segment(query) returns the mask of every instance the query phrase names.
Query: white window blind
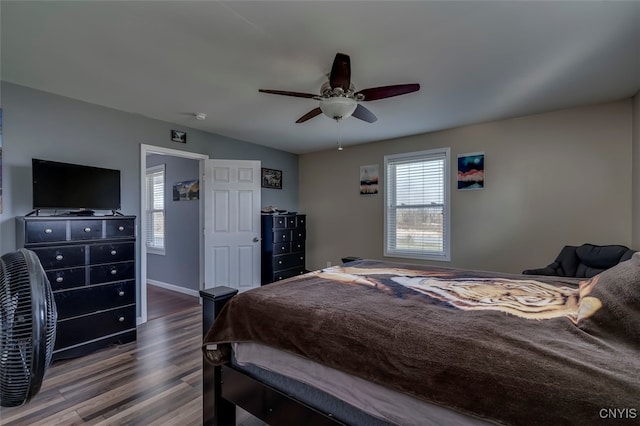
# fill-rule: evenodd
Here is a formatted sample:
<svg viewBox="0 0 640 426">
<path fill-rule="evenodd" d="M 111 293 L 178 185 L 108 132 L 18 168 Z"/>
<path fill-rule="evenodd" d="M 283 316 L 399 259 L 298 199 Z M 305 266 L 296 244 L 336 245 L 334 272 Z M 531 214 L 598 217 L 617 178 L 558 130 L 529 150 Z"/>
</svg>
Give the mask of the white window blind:
<svg viewBox="0 0 640 426">
<path fill-rule="evenodd" d="M 165 165 L 161 165 L 147 168 L 146 173 L 147 196 L 146 205 L 146 214 L 147 218 L 146 231 L 146 245 L 149 253 L 160 254 L 165 255 Z"/>
<path fill-rule="evenodd" d="M 385 156 L 385 239 L 384 256 L 394 257 L 448 261 L 450 258 L 449 241 L 449 148 Z"/>
</svg>

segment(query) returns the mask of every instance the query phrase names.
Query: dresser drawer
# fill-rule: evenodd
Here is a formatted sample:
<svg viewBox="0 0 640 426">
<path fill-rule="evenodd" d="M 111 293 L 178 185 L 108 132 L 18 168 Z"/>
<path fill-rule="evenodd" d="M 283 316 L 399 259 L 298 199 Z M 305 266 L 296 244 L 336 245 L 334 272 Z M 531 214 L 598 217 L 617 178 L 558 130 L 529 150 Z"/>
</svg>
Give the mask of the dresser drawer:
<svg viewBox="0 0 640 426">
<path fill-rule="evenodd" d="M 276 271 L 287 269 L 298 266 L 304 267 L 305 263 L 305 257 L 304 253 L 294 253 L 292 254 L 287 254 L 273 257 L 273 270 Z"/>
<path fill-rule="evenodd" d="M 46 274 L 49 280 L 52 290 L 56 291 L 74 288 L 83 287 L 86 285 L 86 267 L 77 267 L 75 268 L 71 268 L 46 271 Z"/>
<path fill-rule="evenodd" d="M 118 243 L 96 244 L 92 245 L 89 250 L 90 264 L 112 263 L 130 260 L 134 258 L 135 250 L 135 242 L 128 242 L 126 243 Z"/>
<path fill-rule="evenodd" d="M 70 227 L 71 229 L 71 240 L 80 240 L 97 239 L 102 237 L 102 220 L 73 220 Z"/>
<path fill-rule="evenodd" d="M 291 244 L 291 252 L 304 252 L 305 250 L 305 240 L 299 240 L 297 241 L 293 241 Z"/>
<path fill-rule="evenodd" d="M 282 242 L 284 243 L 273 244 L 272 247 L 272 251 L 273 255 L 276 255 L 288 253 L 291 251 L 291 243 L 287 242 Z"/>
<path fill-rule="evenodd" d="M 106 223 L 106 238 L 131 237 L 135 236 L 135 219 L 120 219 L 118 220 L 108 220 Z"/>
<path fill-rule="evenodd" d="M 88 314 L 94 312 L 107 310 L 126 305 L 135 303 L 135 281 L 129 281 L 110 284 L 86 287 L 67 291 L 57 292 L 54 294 L 58 313 L 58 319 L 60 320 Z"/>
<path fill-rule="evenodd" d="M 273 243 L 275 244 L 283 242 L 287 242 L 291 241 L 292 237 L 292 233 L 291 230 L 286 230 L 278 231 L 274 230 L 273 235 Z"/>
<path fill-rule="evenodd" d="M 91 284 L 98 284 L 107 282 L 128 280 L 135 278 L 135 262 L 131 261 L 132 262 L 124 262 L 93 266 L 89 266 L 89 273 L 90 277 L 89 280 Z"/>
<path fill-rule="evenodd" d="M 31 248 L 37 255 L 42 265 L 45 270 L 66 268 L 85 264 L 85 245 L 79 246 L 66 246 L 46 248 Z"/>
<path fill-rule="evenodd" d="M 277 229 L 286 228 L 287 226 L 286 217 L 284 216 L 272 216 L 272 227 Z"/>
<path fill-rule="evenodd" d="M 297 228 L 292 231 L 292 240 L 295 241 L 302 241 L 306 239 L 306 230 L 303 228 Z"/>
<path fill-rule="evenodd" d="M 296 216 L 296 223 L 295 227 L 298 228 L 305 228 L 306 226 L 306 215 L 300 215 Z"/>
<path fill-rule="evenodd" d="M 125 331 L 131 329 L 135 329 L 136 323 L 136 318 L 135 305 L 127 306 L 97 313 L 59 321 L 57 324 L 55 350 L 94 340 L 112 334 Z"/>
<path fill-rule="evenodd" d="M 304 274 L 306 269 L 302 266 L 289 269 L 274 272 L 272 282 L 278 281 L 295 276 Z"/>
<path fill-rule="evenodd" d="M 25 230 L 26 234 L 25 243 L 36 243 L 66 241 L 66 221 L 44 221 L 29 221 L 25 223 Z"/>
</svg>

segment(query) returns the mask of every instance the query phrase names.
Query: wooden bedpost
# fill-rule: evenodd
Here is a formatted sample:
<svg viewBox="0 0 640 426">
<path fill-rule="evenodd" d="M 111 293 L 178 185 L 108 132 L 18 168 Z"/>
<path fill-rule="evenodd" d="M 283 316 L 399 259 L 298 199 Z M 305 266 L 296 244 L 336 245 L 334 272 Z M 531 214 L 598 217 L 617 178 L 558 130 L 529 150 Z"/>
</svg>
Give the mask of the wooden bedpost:
<svg viewBox="0 0 640 426">
<path fill-rule="evenodd" d="M 236 422 L 235 416 L 236 412 L 236 408 L 234 404 L 222 398 L 221 392 L 222 374 L 220 366 L 214 366 L 205 360 L 203 352 L 203 397 L 202 401 L 203 409 L 203 425 L 224 426 L 235 426 Z M 203 338 L 211 327 L 215 319 L 227 301 L 231 299 L 238 291 L 228 287 L 221 286 L 199 291 L 203 301 L 203 313 L 202 326 Z"/>
</svg>

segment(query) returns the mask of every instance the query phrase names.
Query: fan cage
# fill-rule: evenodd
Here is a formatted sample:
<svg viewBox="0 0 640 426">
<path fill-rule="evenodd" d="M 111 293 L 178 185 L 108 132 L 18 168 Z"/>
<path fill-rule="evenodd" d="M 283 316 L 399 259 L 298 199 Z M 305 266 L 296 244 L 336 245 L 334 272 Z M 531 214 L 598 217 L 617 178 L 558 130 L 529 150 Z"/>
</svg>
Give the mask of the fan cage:
<svg viewBox="0 0 640 426">
<path fill-rule="evenodd" d="M 39 391 L 47 368 L 50 364 L 54 346 L 57 314 L 54 298 L 49 282 L 36 254 L 26 248 L 0 256 L 0 402 L 3 407 L 13 407 L 25 404 Z"/>
</svg>

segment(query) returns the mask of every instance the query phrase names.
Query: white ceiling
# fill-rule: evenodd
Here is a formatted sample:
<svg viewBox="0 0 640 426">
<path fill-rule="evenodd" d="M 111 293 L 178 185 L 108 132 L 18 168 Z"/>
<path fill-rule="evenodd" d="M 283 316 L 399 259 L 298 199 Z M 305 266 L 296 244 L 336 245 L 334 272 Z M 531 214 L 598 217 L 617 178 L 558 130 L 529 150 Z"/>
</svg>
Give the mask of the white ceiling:
<svg viewBox="0 0 640 426">
<path fill-rule="evenodd" d="M 339 135 L 344 146 L 450 128 L 463 125 L 630 97 L 640 89 L 640 2 L 596 1 L 572 2 L 512 2 L 292 1 L 105 1 L 1 1 L 1 36 L 2 80 L 102 105 L 206 131 L 295 153 L 305 153 L 336 147 L 338 132 L 336 122 L 323 115 L 297 125 L 295 120 L 319 105 L 315 100 L 258 93 L 259 88 L 318 93 L 337 51 L 351 56 L 352 81 L 358 90 L 385 85 L 420 83 L 420 92 L 364 103 L 379 119 L 372 125 L 351 117 L 340 123 Z M 207 121 L 195 121 L 195 112 L 207 113 Z"/>
</svg>

